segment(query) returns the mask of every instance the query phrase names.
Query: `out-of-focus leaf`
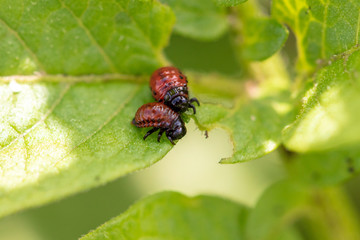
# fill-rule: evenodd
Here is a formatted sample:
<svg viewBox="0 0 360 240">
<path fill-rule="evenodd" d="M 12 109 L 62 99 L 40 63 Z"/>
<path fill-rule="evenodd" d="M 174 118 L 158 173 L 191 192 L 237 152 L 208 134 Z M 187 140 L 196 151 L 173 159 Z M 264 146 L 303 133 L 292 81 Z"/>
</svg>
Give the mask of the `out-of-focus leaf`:
<svg viewBox="0 0 360 240">
<path fill-rule="evenodd" d="M 77 1 L 61 0 L 36 1 L 24 0 L 13 1 L 5 0 L 0 0 L 0 54 L 1 58 L 0 75 L 17 75 L 21 74 L 30 75 L 36 72 L 51 74 L 67 74 L 71 75 L 112 73 L 116 72 L 133 74 L 134 73 L 150 73 L 155 68 L 161 65 L 161 50 L 167 43 L 171 29 L 174 23 L 174 16 L 169 8 L 154 1 L 130 1 L 121 0 L 99 1 L 91 1 L 81 0 Z"/>
<path fill-rule="evenodd" d="M 214 0 L 217 5 L 230 7 L 231 6 L 235 6 L 242 3 L 246 2 L 248 0 Z"/>
<path fill-rule="evenodd" d="M 314 85 L 311 89 L 307 91 L 302 101 L 303 102 L 301 110 L 295 122 L 288 126 L 284 132 L 284 138 L 286 147 L 293 151 L 302 152 L 327 150 L 349 145 L 360 145 L 360 114 L 359 110 L 360 102 L 360 51 L 356 51 L 351 54 L 340 59 L 334 62 L 317 73 L 314 81 Z"/>
<path fill-rule="evenodd" d="M 290 181 L 280 181 L 267 189 L 258 202 L 253 210 L 251 210 L 249 216 L 246 227 L 246 239 L 251 240 L 256 240 L 260 239 L 264 240 L 281 238 L 281 234 L 287 229 L 293 220 L 298 217 L 298 210 L 307 205 L 309 198 L 309 191 L 301 185 L 297 185 Z"/>
<path fill-rule="evenodd" d="M 358 221 L 352 211 L 352 208 L 348 206 L 348 201 L 341 191 L 336 188 L 319 188 L 305 182 L 298 181 L 293 179 L 285 179 L 269 187 L 260 198 L 254 209 L 250 210 L 249 216 L 246 225 L 246 239 L 251 240 L 255 240 L 259 239 L 264 240 L 302 238 L 296 234 L 291 234 L 295 227 L 302 226 L 301 230 L 306 233 L 304 239 L 359 239 L 358 226 Z M 289 233 L 284 235 L 285 230 Z"/>
<path fill-rule="evenodd" d="M 357 173 L 360 172 L 360 148 L 357 146 L 335 151 L 301 154 L 294 159 L 290 169 L 290 176 L 296 181 L 317 186 L 324 186 L 337 184 L 352 177 Z"/>
<path fill-rule="evenodd" d="M 244 41 L 242 48 L 242 54 L 245 59 L 252 60 L 263 60 L 269 57 L 279 50 L 283 45 L 287 38 L 288 32 L 286 28 L 274 19 L 268 18 L 251 18 L 247 19 L 244 25 L 243 35 Z"/>
<path fill-rule="evenodd" d="M 316 64 L 322 60 L 326 60 L 330 58 L 335 54 L 340 54 L 351 48 L 359 43 L 359 16 L 360 0 L 343 1 L 333 0 L 328 0 L 324 1 L 318 0 L 274 0 L 272 6 L 272 16 L 280 21 L 289 25 L 297 38 L 297 44 L 299 60 L 300 65 L 303 69 L 312 70 Z"/>
<path fill-rule="evenodd" d="M 81 240 L 98 239 L 167 239 L 181 240 L 186 239 L 203 240 L 233 239 L 239 240 L 244 239 L 244 227 L 248 211 L 246 207 L 240 205 L 220 198 L 207 196 L 200 196 L 192 198 L 187 197 L 178 193 L 170 192 L 166 192 L 154 195 L 140 201 L 134 205 L 124 213 L 104 224 L 97 229 L 84 236 Z"/>
<path fill-rule="evenodd" d="M 174 12 L 176 16 L 176 23 L 174 29 L 175 32 L 181 35 L 195 39 L 200 40 L 211 40 L 215 39 L 219 37 L 226 31 L 228 26 L 226 12 L 224 8 L 215 5 L 214 1 L 208 0 L 161 0 L 161 2 L 167 4 L 171 7 Z"/>
</svg>

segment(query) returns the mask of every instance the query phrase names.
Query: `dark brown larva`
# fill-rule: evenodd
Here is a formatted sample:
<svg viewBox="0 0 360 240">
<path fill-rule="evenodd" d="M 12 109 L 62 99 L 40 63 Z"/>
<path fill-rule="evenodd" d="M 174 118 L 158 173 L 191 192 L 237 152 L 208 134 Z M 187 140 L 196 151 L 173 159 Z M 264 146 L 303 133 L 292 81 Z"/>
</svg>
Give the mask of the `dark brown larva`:
<svg viewBox="0 0 360 240">
<path fill-rule="evenodd" d="M 146 133 L 144 137 L 144 140 L 151 134 L 160 129 L 157 140 L 160 142 L 160 138 L 165 131 L 167 137 L 173 145 L 175 140 L 180 139 L 186 134 L 186 129 L 184 123 L 181 118 L 179 114 L 164 104 L 159 102 L 155 102 L 142 105 L 136 112 L 135 117 L 132 121 L 132 124 L 139 128 L 154 127 Z"/>
<path fill-rule="evenodd" d="M 180 70 L 175 67 L 167 66 L 169 67 L 163 67 L 156 70 L 153 73 L 150 80 L 150 86 L 153 96 L 157 101 L 162 102 L 170 107 L 177 112 L 185 112 L 188 108 L 192 108 L 195 115 L 196 111 L 195 107 L 191 102 L 195 102 L 199 105 L 199 101 L 195 98 L 189 99 L 188 92 L 187 82 L 187 78 Z"/>
</svg>

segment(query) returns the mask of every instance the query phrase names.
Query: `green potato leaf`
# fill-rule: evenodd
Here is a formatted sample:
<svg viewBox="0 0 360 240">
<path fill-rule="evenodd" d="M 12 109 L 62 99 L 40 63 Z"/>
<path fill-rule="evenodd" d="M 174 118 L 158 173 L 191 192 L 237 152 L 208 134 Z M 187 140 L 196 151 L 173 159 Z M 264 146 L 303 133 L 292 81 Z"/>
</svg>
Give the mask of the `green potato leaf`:
<svg viewBox="0 0 360 240">
<path fill-rule="evenodd" d="M 217 38 L 224 34 L 228 27 L 227 17 L 225 9 L 216 5 L 213 1 L 209 0 L 199 0 L 195 1 L 191 0 L 160 0 L 164 3 L 167 4 L 171 7 L 174 12 L 176 16 L 176 23 L 174 29 L 175 32 L 186 37 L 192 38 L 198 40 L 212 40 Z"/>
<path fill-rule="evenodd" d="M 136 75 L 149 73 L 162 64 L 161 50 L 167 43 L 174 20 L 174 16 L 169 8 L 154 1 L 127 1 L 123 0 L 101 1 L 29 1 L 25 0 L 13 1 L 0 0 L 0 54 L 2 62 L 0 68 L 0 124 L 0 216 L 28 207 L 42 204 L 104 183 L 137 169 L 145 168 L 163 157 L 171 149 L 171 144 L 163 138 L 162 144 L 156 143 L 156 139 L 152 136 L 145 142 L 142 138 L 147 129 L 138 129 L 130 124 L 138 107 L 147 102 L 153 101 L 145 79 Z"/>
<path fill-rule="evenodd" d="M 360 172 L 360 150 L 358 146 L 352 146 L 344 149 L 331 151 L 302 154 L 297 155 L 290 166 L 290 175 L 293 180 L 303 183 L 316 186 L 329 186 L 338 184 L 354 176 Z"/>
<path fill-rule="evenodd" d="M 205 196 L 201 196 L 190 198 L 175 192 L 163 192 L 146 198 L 135 204 L 122 214 L 107 222 L 95 230 L 84 236 L 81 240 L 100 239 L 176 239 L 212 240 L 225 239 L 230 240 L 234 239 L 239 240 L 244 239 L 244 226 L 248 211 L 246 207 L 240 205 L 217 197 Z"/>
<path fill-rule="evenodd" d="M 256 205 L 255 208 L 250 211 L 246 226 L 246 239 L 252 240 L 263 239 L 261 240 L 274 239 L 285 239 L 280 237 L 284 231 L 291 228 L 291 223 L 301 214 L 301 209 L 307 205 L 310 197 L 309 190 L 301 185 L 297 185 L 289 181 L 283 180 L 273 185 L 265 191 Z"/>
<path fill-rule="evenodd" d="M 281 142 L 281 131 L 286 124 L 291 120 L 291 107 L 289 104 L 289 97 L 285 91 L 282 99 L 281 96 L 270 96 L 255 100 L 239 103 L 235 108 L 231 110 L 227 116 L 217 123 L 231 133 L 234 148 L 233 157 L 221 160 L 221 163 L 233 163 L 247 161 L 259 158 L 260 157 L 275 150 Z"/>
<path fill-rule="evenodd" d="M 341 238 L 348 239 L 359 239 L 358 226 L 359 224 L 351 206 L 349 206 L 349 201 L 338 188 L 319 188 L 320 185 L 315 186 L 310 183 L 287 178 L 274 184 L 263 193 L 256 205 L 254 209 L 250 210 L 246 224 L 246 239 L 250 240 L 255 239 L 269 240 L 276 239 L 337 239 Z M 302 235 L 290 234 L 297 229 L 302 233 L 307 232 L 306 236 Z M 284 232 L 290 233 L 283 236 Z"/>
<path fill-rule="evenodd" d="M 248 0 L 214 0 L 217 5 L 222 6 L 226 6 L 228 7 L 235 6 L 242 3 L 246 2 Z"/>
<path fill-rule="evenodd" d="M 0 133 L 0 217 L 23 208 L 40 204 L 105 183 L 127 173 L 149 166 L 161 158 L 171 149 L 171 145 L 167 139 L 163 137 L 161 145 L 157 142 L 155 136 L 150 136 L 145 142 L 142 138 L 148 129 L 138 129 L 130 123 L 138 107 L 152 99 L 147 86 L 123 82 L 109 82 L 107 83 L 59 83 L 19 84 L 17 94 L 10 90 L 12 86 L 5 84 L 0 85 L 0 101 L 6 104 L 1 108 Z"/>
<path fill-rule="evenodd" d="M 217 85 L 210 81 L 205 92 L 200 91 L 196 85 L 196 80 L 194 91 L 196 96 L 200 96 L 204 104 L 199 108 L 196 116 L 196 120 L 199 126 L 204 129 L 209 130 L 215 127 L 223 128 L 230 133 L 233 146 L 233 156 L 229 158 L 221 160 L 221 163 L 234 163 L 252 160 L 265 155 L 275 150 L 282 141 L 282 129 L 294 119 L 294 115 L 289 88 L 289 84 L 286 74 L 278 62 L 279 58 L 275 57 L 266 61 L 252 66 L 260 71 L 267 72 L 265 76 L 257 76 L 262 82 L 248 82 L 244 84 L 240 84 L 234 81 L 229 83 L 224 81 Z M 228 89 L 229 95 L 233 94 L 238 97 L 232 102 L 221 95 L 221 89 Z"/>
<path fill-rule="evenodd" d="M 359 29 L 360 25 L 359 16 L 360 0 L 354 0 L 348 1 L 328 0 L 324 1 L 318 0 L 295 0 L 291 1 L 285 0 L 274 0 L 272 6 L 272 16 L 282 22 L 287 24 L 292 30 L 297 38 L 297 45 L 299 61 L 301 68 L 309 70 L 313 70 L 316 65 L 322 61 L 326 61 L 335 54 L 340 54 L 359 44 Z"/>
<path fill-rule="evenodd" d="M 174 22 L 174 17 L 169 8 L 154 1 L 129 1 L 121 0 L 99 1 L 78 1 L 58 0 L 41 1 L 19 0 L 15 1 L 5 0 L 0 0 L 0 54 L 2 61 L 0 68 L 0 75 L 17 75 L 21 74 L 28 75 L 37 72 L 45 74 L 63 74 L 76 75 L 113 73 L 117 72 L 130 74 L 149 73 L 155 68 L 161 65 L 161 51 L 168 41 L 169 35 Z"/>
<path fill-rule="evenodd" d="M 288 35 L 287 29 L 281 24 L 274 19 L 268 18 L 250 18 L 245 21 L 244 26 L 243 34 L 244 42 L 242 48 L 242 55 L 245 59 L 253 61 L 256 60 L 263 60 L 269 57 L 278 51 L 282 47 L 286 40 Z"/>
<path fill-rule="evenodd" d="M 296 120 L 285 129 L 284 134 L 284 140 L 286 147 L 293 151 L 302 152 L 329 150 L 354 145 L 359 145 L 360 141 L 360 114 L 358 110 L 360 103 L 360 82 L 359 78 L 360 70 L 360 51 L 357 50 L 349 55 L 348 54 L 319 71 L 316 75 L 313 86 L 305 94 L 302 100 L 302 106 Z"/>
<path fill-rule="evenodd" d="M 164 138 L 161 144 L 156 142 L 156 137 L 150 136 L 145 142 L 141 139 L 147 130 L 134 128 L 130 123 L 138 107 L 153 100 L 146 84 L 148 77 L 141 77 L 136 74 L 147 74 L 162 63 L 161 51 L 169 37 L 174 18 L 169 8 L 153 1 L 118 1 L 89 2 L 53 1 L 42 2 L 20 1 L 17 8 L 9 1 L 2 1 L 0 12 L 0 51 L 4 63 L 0 68 L 0 99 L 2 106 L 0 110 L 0 217 L 25 208 L 43 204 L 105 183 L 125 174 L 148 166 L 160 159 L 171 149 L 171 144 Z M 233 89 L 224 82 L 217 80 L 208 88 L 208 81 L 200 83 L 194 82 L 194 93 L 206 96 L 215 95 L 214 102 L 205 101 L 198 109 L 199 124 L 209 128 L 219 126 L 230 130 L 233 135 L 235 157 L 227 162 L 245 161 L 257 158 L 275 149 L 280 142 L 280 131 L 285 123 L 283 116 L 288 114 L 288 102 L 287 82 L 263 81 L 254 98 L 246 98 L 238 87 Z M 264 130 L 259 136 L 253 135 L 259 128 Z"/>
</svg>

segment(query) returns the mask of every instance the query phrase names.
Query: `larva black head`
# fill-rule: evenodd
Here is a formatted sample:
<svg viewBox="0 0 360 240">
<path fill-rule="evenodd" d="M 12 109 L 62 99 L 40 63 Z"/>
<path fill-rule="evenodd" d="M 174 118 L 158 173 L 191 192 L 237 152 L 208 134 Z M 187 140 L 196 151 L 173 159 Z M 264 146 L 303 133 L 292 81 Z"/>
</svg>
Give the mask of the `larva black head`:
<svg viewBox="0 0 360 240">
<path fill-rule="evenodd" d="M 189 107 L 189 103 L 188 98 L 182 95 L 177 95 L 179 96 L 175 96 L 169 101 L 164 103 L 166 104 L 176 111 L 181 113 L 186 111 Z"/>
<path fill-rule="evenodd" d="M 167 128 L 166 134 L 167 138 L 171 141 L 170 142 L 174 144 L 174 142 L 172 141 L 180 139 L 185 136 L 185 135 L 187 131 L 184 123 L 180 117 L 178 117 L 172 124 L 168 130 Z"/>
<path fill-rule="evenodd" d="M 170 107 L 175 111 L 181 113 L 187 111 L 188 108 L 192 108 L 195 115 L 196 111 L 195 108 L 191 103 L 195 101 L 199 105 L 198 99 L 194 98 L 193 98 L 189 100 L 188 95 L 188 90 L 186 85 L 183 87 L 177 87 L 172 89 L 167 92 L 164 98 L 164 104 L 168 105 Z"/>
</svg>

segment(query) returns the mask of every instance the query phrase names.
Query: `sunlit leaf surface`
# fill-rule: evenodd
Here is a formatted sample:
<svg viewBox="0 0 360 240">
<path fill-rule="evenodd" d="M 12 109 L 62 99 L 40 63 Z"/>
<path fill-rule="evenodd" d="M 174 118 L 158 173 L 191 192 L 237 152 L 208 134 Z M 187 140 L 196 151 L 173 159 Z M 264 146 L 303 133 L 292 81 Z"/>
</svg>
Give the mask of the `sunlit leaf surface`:
<svg viewBox="0 0 360 240">
<path fill-rule="evenodd" d="M 339 147 L 356 144 L 360 144 L 360 114 L 358 110 L 360 105 L 360 80 L 359 76 L 360 70 L 360 51 L 356 51 L 349 56 L 343 57 L 324 68 L 316 74 L 313 87 L 307 91 L 302 100 L 302 108 L 295 122 L 288 126 L 284 133 L 285 144 L 290 149 L 295 151 L 302 152 L 321 150 L 327 150 Z"/>
<path fill-rule="evenodd" d="M 160 159 L 167 153 L 171 145 L 167 139 L 163 139 L 161 144 L 157 143 L 155 137 L 149 137 L 146 142 L 142 138 L 147 129 L 139 130 L 130 124 L 138 107 L 152 99 L 147 87 L 126 83 L 88 84 L 84 83 L 70 84 L 60 84 L 43 83 L 34 85 L 19 84 L 20 92 L 12 92 L 9 85 L 0 85 L 0 98 L 2 103 L 9 103 L 1 108 L 0 113 L 3 117 L 0 122 L 1 130 L 0 168 L 0 216 L 18 209 L 33 205 L 37 205 L 53 199 L 96 186 L 132 171 L 148 166 Z"/>
</svg>

